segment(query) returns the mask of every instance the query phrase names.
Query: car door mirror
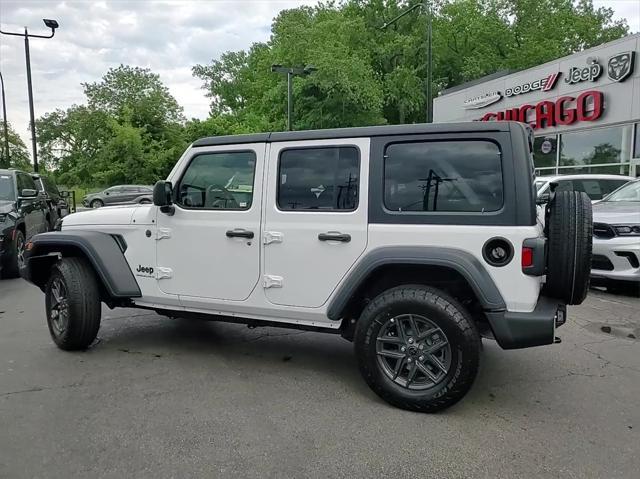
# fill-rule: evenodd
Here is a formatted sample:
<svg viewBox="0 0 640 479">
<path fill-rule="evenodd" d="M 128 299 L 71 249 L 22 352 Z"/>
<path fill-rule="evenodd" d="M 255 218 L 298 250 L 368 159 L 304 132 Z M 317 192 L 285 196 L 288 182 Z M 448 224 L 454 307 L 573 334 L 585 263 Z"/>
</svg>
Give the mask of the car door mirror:
<svg viewBox="0 0 640 479">
<path fill-rule="evenodd" d="M 28 189 L 26 188 L 21 190 L 21 192 L 20 199 L 33 198 L 37 196 L 38 194 L 37 190 L 33 189 Z"/>
<path fill-rule="evenodd" d="M 550 198 L 550 194 L 549 192 L 546 192 L 542 193 L 537 197 L 536 202 L 538 204 L 545 204 L 549 202 Z"/>
<path fill-rule="evenodd" d="M 169 215 L 173 215 L 174 211 L 173 202 L 172 200 L 173 196 L 173 192 L 172 183 L 167 181 L 162 180 L 157 182 L 154 186 L 153 191 L 153 204 L 160 207 L 160 211 Z"/>
</svg>

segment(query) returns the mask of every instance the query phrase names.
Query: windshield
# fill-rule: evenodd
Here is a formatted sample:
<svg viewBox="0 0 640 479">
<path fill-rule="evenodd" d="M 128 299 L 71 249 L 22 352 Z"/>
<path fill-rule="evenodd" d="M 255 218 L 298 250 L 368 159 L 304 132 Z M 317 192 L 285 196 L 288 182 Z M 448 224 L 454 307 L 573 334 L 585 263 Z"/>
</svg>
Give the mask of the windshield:
<svg viewBox="0 0 640 479">
<path fill-rule="evenodd" d="M 534 185 L 535 185 L 536 192 L 540 192 L 542 188 L 543 188 L 546 183 L 546 181 L 535 181 Z"/>
<path fill-rule="evenodd" d="M 14 196 L 13 181 L 12 176 L 8 175 L 0 175 L 0 201 L 7 200 L 12 201 L 16 198 Z"/>
<path fill-rule="evenodd" d="M 604 201 L 619 202 L 640 202 L 640 181 L 636 181 L 628 183 L 615 191 L 605 198 Z"/>
</svg>

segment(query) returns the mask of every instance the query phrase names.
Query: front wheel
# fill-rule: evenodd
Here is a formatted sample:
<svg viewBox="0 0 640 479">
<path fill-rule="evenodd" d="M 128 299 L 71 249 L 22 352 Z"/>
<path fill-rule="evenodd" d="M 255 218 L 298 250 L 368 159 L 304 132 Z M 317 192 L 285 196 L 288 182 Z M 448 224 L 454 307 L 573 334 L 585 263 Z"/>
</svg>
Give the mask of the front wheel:
<svg viewBox="0 0 640 479">
<path fill-rule="evenodd" d="M 100 208 L 104 206 L 104 202 L 103 201 L 99 199 L 96 199 L 92 201 L 91 200 L 90 207 L 94 209 Z"/>
<path fill-rule="evenodd" d="M 458 302 L 439 290 L 427 286 L 411 285 L 397 287 L 384 292 L 368 304 L 357 323 L 355 338 L 355 348 L 360 371 L 371 389 L 383 399 L 396 407 L 419 412 L 436 412 L 457 403 L 469 390 L 477 374 L 479 363 L 481 340 L 474 322 Z"/>
<path fill-rule="evenodd" d="M 82 350 L 88 348 L 95 339 L 100 326 L 101 314 L 101 305 L 97 281 L 92 268 L 84 258 L 62 258 L 52 269 L 51 275 L 45 287 L 45 303 L 48 327 L 53 340 L 60 349 L 67 350 Z"/>
</svg>

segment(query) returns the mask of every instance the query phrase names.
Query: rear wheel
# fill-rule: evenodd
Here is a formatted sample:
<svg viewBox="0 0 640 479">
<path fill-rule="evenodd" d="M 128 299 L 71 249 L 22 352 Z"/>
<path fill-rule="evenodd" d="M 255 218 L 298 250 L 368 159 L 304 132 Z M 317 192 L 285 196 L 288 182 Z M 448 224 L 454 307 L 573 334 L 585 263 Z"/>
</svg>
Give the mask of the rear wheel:
<svg viewBox="0 0 640 479">
<path fill-rule="evenodd" d="M 569 304 L 581 304 L 588 293 L 591 264 L 593 225 L 591 201 L 585 193 L 572 191 L 563 191 L 556 194 L 550 205 L 547 224 L 548 232 L 548 255 L 547 278 L 545 289 L 546 294 L 561 300 Z"/>
<path fill-rule="evenodd" d="M 457 403 L 469 390 L 478 372 L 481 342 L 475 324 L 463 307 L 455 300 L 437 289 L 416 285 L 397 287 L 384 292 L 368 304 L 357 323 L 355 337 L 355 347 L 360 370 L 365 380 L 374 392 L 390 404 L 404 409 L 421 412 L 436 412 Z"/>
<path fill-rule="evenodd" d="M 101 305 L 98 286 L 93 270 L 84 258 L 63 258 L 52 268 L 51 275 L 45 287 L 45 301 L 47 320 L 50 333 L 57 346 L 64 350 L 80 350 L 88 348 L 95 339 L 100 326 L 101 314 Z"/>
<path fill-rule="evenodd" d="M 104 205 L 103 201 L 99 199 L 94 199 L 96 200 L 92 200 L 90 204 L 90 207 L 95 209 L 98 208 L 103 207 Z"/>
</svg>

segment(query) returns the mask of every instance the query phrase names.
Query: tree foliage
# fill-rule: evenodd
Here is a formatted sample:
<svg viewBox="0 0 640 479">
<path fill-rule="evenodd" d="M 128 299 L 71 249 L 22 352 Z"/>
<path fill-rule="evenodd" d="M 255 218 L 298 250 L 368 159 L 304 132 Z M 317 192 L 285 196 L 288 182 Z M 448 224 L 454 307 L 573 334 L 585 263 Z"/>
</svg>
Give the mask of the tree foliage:
<svg viewBox="0 0 640 479">
<path fill-rule="evenodd" d="M 7 122 L 7 135 L 9 147 L 9 164 L 6 164 L 6 157 L 4 128 L 0 124 L 0 168 L 15 168 L 27 171 L 32 171 L 33 168 L 31 162 L 29 153 L 26 146 L 18 134 L 14 130 L 9 122 Z"/>
<path fill-rule="evenodd" d="M 83 84 L 87 104 L 49 112 L 38 120 L 40 153 L 45 164 L 66 185 L 102 186 L 117 183 L 150 183 L 166 175 L 188 143 L 204 136 L 283 130 L 286 124 L 287 76 L 270 71 L 273 64 L 298 67 L 312 65 L 318 69 L 312 74 L 293 78 L 294 129 L 306 129 L 421 122 L 425 119 L 427 66 L 426 37 L 428 18 L 433 20 L 433 93 L 497 71 L 525 69 L 623 36 L 629 31 L 624 20 L 614 22 L 611 8 L 594 8 L 591 0 L 432 0 L 431 16 L 420 7 L 392 24 L 381 28 L 418 0 L 344 0 L 285 10 L 273 20 L 270 38 L 245 50 L 227 52 L 207 64 L 193 66 L 193 75 L 201 80 L 210 104 L 210 118 L 185 121 L 183 111 L 156 73 L 144 68 L 123 65 L 109 70 L 99 82 Z"/>
</svg>

